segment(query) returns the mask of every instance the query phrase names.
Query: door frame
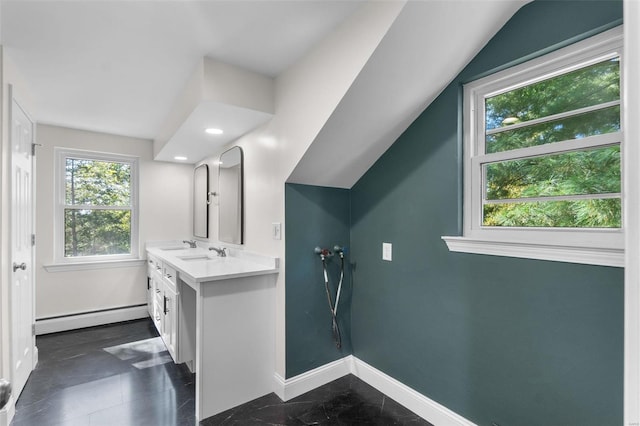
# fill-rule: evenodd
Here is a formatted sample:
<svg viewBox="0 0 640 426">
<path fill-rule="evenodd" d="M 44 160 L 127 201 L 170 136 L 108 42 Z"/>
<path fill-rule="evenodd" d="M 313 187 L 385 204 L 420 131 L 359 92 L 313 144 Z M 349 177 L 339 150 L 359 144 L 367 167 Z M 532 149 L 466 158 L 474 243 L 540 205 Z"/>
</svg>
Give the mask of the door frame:
<svg viewBox="0 0 640 426">
<path fill-rule="evenodd" d="M 624 87 L 624 152 L 623 161 L 625 188 L 624 210 L 625 214 L 625 267 L 624 316 L 625 320 L 624 341 L 624 426 L 640 426 L 640 165 L 640 124 L 640 82 L 638 77 L 640 73 L 640 3 L 636 0 L 624 0 L 624 55 L 625 61 L 623 65 Z"/>
</svg>

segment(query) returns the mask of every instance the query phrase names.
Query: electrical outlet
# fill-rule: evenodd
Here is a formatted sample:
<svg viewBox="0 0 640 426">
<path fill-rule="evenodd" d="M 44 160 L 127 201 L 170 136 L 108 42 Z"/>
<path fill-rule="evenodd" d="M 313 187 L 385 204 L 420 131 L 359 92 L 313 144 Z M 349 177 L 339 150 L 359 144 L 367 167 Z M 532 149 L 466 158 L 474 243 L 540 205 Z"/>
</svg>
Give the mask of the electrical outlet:
<svg viewBox="0 0 640 426">
<path fill-rule="evenodd" d="M 281 223 L 272 223 L 272 238 L 275 240 L 281 240 Z"/>
<path fill-rule="evenodd" d="M 388 261 L 392 261 L 392 244 L 390 243 L 383 243 L 382 246 L 382 259 Z"/>
</svg>

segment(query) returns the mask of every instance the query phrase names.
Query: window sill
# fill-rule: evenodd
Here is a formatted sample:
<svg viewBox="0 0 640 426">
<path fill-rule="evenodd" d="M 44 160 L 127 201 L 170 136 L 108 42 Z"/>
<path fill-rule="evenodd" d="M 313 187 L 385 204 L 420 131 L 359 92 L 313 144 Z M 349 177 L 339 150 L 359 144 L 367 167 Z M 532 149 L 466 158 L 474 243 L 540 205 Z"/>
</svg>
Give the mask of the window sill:
<svg viewBox="0 0 640 426">
<path fill-rule="evenodd" d="M 125 260 L 118 260 L 102 261 L 86 262 L 66 263 L 62 263 L 43 265 L 44 269 L 48 272 L 62 272 L 84 270 L 109 269 L 114 268 L 136 267 L 145 265 L 146 261 L 143 259 L 127 259 Z"/>
<path fill-rule="evenodd" d="M 521 258 L 574 263 L 616 267 L 624 267 L 624 249 L 612 249 L 562 246 L 545 244 L 518 242 L 507 242 L 491 240 L 484 240 L 455 236 L 444 236 L 442 237 L 451 252 L 456 252 L 491 255 Z"/>
</svg>

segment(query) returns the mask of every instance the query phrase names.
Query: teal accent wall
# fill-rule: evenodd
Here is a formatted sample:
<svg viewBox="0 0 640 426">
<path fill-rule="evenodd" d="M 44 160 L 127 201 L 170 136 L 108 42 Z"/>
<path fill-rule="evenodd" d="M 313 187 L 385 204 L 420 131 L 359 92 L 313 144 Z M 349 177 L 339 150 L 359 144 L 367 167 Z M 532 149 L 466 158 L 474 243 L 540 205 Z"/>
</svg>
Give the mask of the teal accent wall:
<svg viewBox="0 0 640 426">
<path fill-rule="evenodd" d="M 350 338 L 351 277 L 349 263 L 350 256 L 348 250 L 345 259 L 345 275 L 338 308 L 338 321 L 342 337 L 342 349 L 337 349 L 333 339 L 331 317 L 325 289 L 322 266 L 319 256 L 313 252 L 316 246 L 331 248 L 335 245 L 349 246 L 350 232 L 350 190 L 293 184 L 286 184 L 285 190 L 286 286 L 286 377 L 289 378 L 336 360 L 352 353 Z M 339 258 L 333 257 L 327 262 L 333 300 L 341 272 Z"/>
<path fill-rule="evenodd" d="M 496 424 L 503 426 L 585 426 L 620 425 L 623 420 L 623 269 L 449 252 L 440 236 L 461 234 L 461 164 L 460 97 L 462 83 L 541 52 L 556 48 L 622 22 L 622 1 L 536 1 L 523 7 L 373 166 L 351 190 L 351 243 L 354 268 L 351 318 L 353 354 L 359 358 L 481 426 Z M 393 243 L 393 262 L 381 261 L 381 242 Z"/>
</svg>

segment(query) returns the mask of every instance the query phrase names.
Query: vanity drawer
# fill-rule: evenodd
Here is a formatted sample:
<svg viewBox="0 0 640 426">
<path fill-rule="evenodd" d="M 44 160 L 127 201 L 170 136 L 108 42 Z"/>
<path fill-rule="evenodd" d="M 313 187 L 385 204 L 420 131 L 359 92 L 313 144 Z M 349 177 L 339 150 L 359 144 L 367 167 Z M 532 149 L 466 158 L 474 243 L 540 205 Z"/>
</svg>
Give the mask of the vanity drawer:
<svg viewBox="0 0 640 426">
<path fill-rule="evenodd" d="M 154 258 L 150 258 L 151 262 L 150 267 L 152 271 L 153 275 L 154 273 L 158 279 L 160 279 L 162 275 L 162 271 L 163 267 L 162 262 Z"/>
<path fill-rule="evenodd" d="M 164 296 L 162 287 L 162 283 L 157 281 L 155 282 L 154 291 L 154 295 L 155 303 L 159 304 L 161 307 L 163 304 L 163 296 Z"/>
<path fill-rule="evenodd" d="M 174 291 L 176 291 L 176 278 L 177 272 L 174 268 L 170 267 L 172 266 L 164 265 L 163 270 L 163 280 L 166 282 L 170 283 L 170 284 Z"/>
</svg>

